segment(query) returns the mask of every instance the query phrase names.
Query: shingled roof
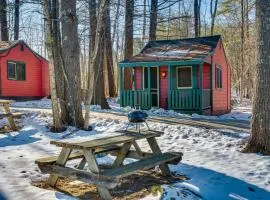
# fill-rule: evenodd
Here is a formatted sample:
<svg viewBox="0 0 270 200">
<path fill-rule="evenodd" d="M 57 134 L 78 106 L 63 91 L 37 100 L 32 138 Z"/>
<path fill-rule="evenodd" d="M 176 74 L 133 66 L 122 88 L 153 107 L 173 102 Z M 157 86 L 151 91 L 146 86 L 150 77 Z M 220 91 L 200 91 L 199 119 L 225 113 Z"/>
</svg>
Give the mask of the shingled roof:
<svg viewBox="0 0 270 200">
<path fill-rule="evenodd" d="M 219 34 L 214 36 L 201 37 L 193 38 L 189 38 L 173 40 L 164 40 L 150 41 L 143 49 L 140 53 L 134 56 L 129 59 L 123 61 L 120 63 L 137 62 L 147 62 L 168 61 L 191 60 L 196 60 L 201 59 L 203 60 L 213 53 L 221 37 Z"/>
</svg>

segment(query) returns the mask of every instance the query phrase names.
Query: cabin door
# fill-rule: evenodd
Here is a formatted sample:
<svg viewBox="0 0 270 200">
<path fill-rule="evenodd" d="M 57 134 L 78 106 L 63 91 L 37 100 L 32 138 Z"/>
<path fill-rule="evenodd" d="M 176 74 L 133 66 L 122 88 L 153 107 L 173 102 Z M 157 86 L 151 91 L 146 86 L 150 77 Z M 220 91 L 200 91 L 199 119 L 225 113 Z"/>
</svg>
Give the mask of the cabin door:
<svg viewBox="0 0 270 200">
<path fill-rule="evenodd" d="M 150 87 L 151 103 L 152 107 L 159 107 L 159 68 L 157 67 L 150 67 Z M 144 87 L 145 89 L 148 88 L 148 71 L 146 67 L 144 69 Z"/>
</svg>

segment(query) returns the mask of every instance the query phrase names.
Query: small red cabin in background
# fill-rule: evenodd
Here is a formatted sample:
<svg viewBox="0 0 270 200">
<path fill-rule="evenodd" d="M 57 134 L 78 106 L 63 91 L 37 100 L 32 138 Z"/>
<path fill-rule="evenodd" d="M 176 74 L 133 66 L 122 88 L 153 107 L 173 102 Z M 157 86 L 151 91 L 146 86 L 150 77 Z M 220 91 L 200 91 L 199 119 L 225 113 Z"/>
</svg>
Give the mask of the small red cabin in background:
<svg viewBox="0 0 270 200">
<path fill-rule="evenodd" d="M 218 115 L 230 112 L 231 108 L 230 99 L 231 101 L 231 90 L 230 67 L 226 57 L 222 40 L 220 35 L 213 36 L 181 39 L 175 40 L 164 40 L 150 41 L 139 54 L 119 63 L 120 71 L 120 103 L 122 107 L 129 106 L 145 109 L 149 109 L 153 107 L 171 110 L 179 110 L 180 112 Z M 123 77 L 123 71 L 127 68 L 133 69 L 133 88 L 124 88 Z"/>
<path fill-rule="evenodd" d="M 46 96 L 50 95 L 49 86 L 49 64 L 47 60 L 32 50 L 25 42 L 20 40 L 21 41 L 0 41 L 0 98 L 27 99 L 39 99 Z"/>
</svg>

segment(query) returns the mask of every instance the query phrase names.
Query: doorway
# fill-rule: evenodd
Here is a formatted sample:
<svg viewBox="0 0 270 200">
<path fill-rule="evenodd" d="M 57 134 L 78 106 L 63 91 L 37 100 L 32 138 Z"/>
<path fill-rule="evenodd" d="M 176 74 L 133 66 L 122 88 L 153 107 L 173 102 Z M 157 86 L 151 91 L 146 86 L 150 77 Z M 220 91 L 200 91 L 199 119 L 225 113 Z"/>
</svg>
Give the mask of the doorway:
<svg viewBox="0 0 270 200">
<path fill-rule="evenodd" d="M 157 67 L 150 67 L 150 87 L 151 103 L 152 107 L 159 107 L 159 68 Z M 148 89 L 148 71 L 147 67 L 144 67 L 143 80 L 144 89 Z"/>
</svg>

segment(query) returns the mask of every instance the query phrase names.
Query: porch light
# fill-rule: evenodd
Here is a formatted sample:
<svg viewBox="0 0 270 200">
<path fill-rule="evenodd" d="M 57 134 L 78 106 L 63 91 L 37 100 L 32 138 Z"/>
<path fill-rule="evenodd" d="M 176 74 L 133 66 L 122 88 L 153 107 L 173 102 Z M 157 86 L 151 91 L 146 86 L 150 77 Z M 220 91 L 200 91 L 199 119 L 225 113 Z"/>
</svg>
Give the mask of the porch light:
<svg viewBox="0 0 270 200">
<path fill-rule="evenodd" d="M 166 78 L 167 76 L 167 72 L 163 71 L 161 74 L 162 78 Z"/>
</svg>

